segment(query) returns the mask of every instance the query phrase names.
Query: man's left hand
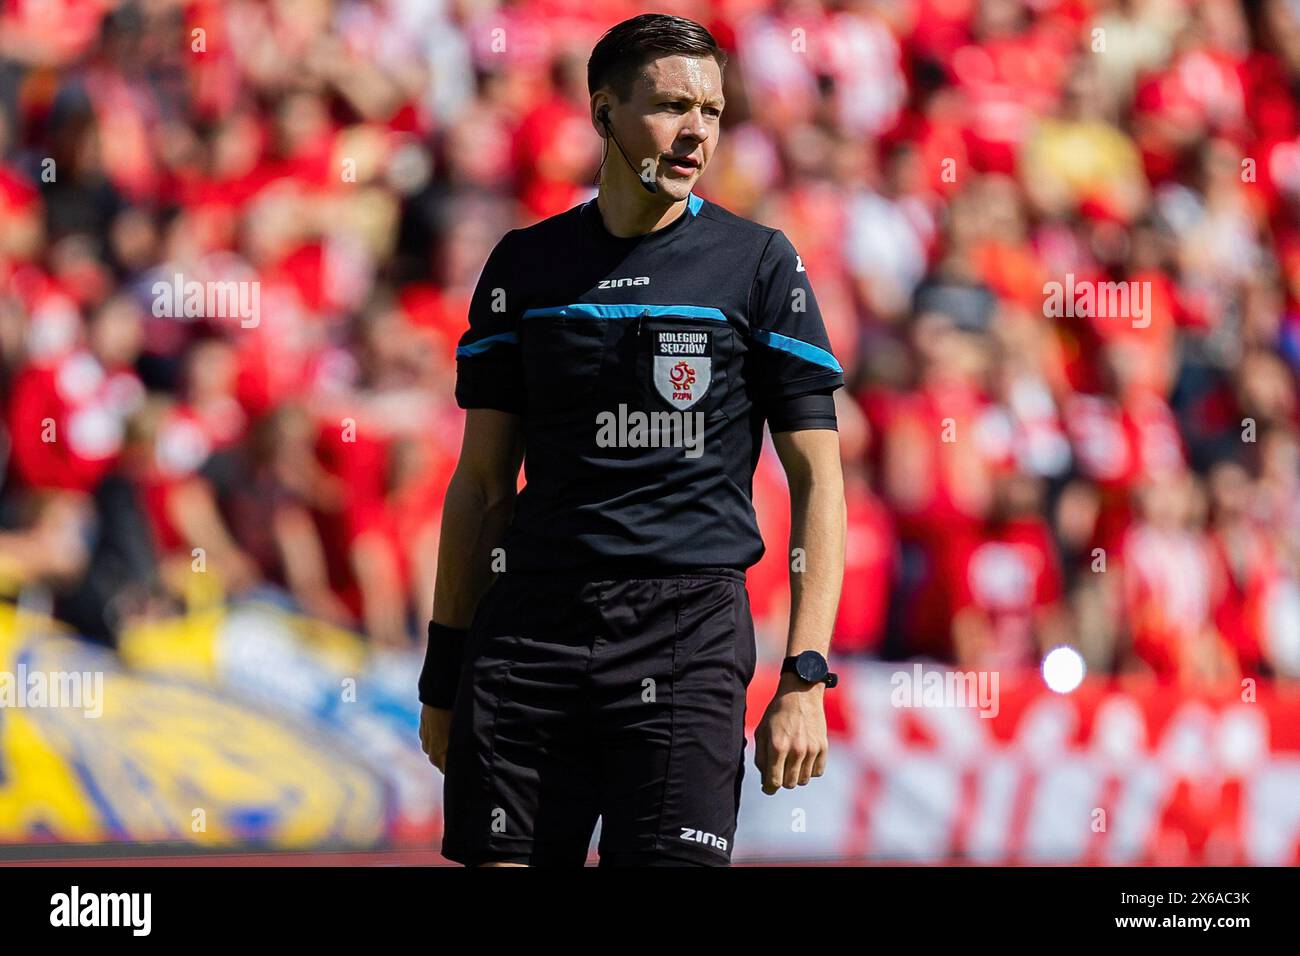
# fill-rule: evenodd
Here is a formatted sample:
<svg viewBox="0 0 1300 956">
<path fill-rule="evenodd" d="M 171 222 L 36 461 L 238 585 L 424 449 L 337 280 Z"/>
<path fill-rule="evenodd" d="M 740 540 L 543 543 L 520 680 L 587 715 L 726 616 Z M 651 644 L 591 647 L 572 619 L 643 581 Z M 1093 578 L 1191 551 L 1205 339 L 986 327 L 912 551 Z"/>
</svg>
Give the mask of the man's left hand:
<svg viewBox="0 0 1300 956">
<path fill-rule="evenodd" d="M 770 795 L 783 787 L 789 789 L 807 784 L 812 777 L 824 775 L 828 751 L 828 741 L 823 703 L 825 685 L 821 683 L 810 685 L 793 673 L 784 673 L 781 677 L 776 694 L 759 723 L 755 733 L 755 765 L 761 774 L 764 793 Z"/>
</svg>

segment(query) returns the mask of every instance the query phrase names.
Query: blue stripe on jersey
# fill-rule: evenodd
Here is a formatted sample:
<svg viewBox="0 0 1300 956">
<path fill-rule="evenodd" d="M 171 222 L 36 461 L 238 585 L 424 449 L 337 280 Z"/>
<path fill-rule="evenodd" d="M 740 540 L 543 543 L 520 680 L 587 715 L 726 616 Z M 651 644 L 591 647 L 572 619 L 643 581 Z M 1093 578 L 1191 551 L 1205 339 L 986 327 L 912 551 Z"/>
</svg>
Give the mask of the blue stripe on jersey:
<svg viewBox="0 0 1300 956">
<path fill-rule="evenodd" d="M 457 359 L 473 356 L 486 350 L 496 344 L 518 344 L 516 332 L 505 332 L 480 339 L 474 342 L 456 349 L 456 355 Z"/>
<path fill-rule="evenodd" d="M 838 362 L 830 352 L 803 341 L 765 330 L 758 329 L 753 331 L 753 337 L 758 341 L 773 348 L 787 352 L 811 363 L 842 373 L 842 369 Z"/>
<path fill-rule="evenodd" d="M 550 316 L 604 318 L 613 319 L 638 317 L 644 315 L 652 317 L 661 316 L 676 316 L 725 322 L 726 318 L 723 312 L 717 308 L 682 305 L 657 305 L 630 303 L 617 304 L 578 303 L 569 305 L 529 309 L 522 314 L 524 319 Z"/>
<path fill-rule="evenodd" d="M 703 200 L 698 197 L 693 192 L 688 195 L 688 209 L 692 215 L 697 215 L 703 204 Z"/>
</svg>

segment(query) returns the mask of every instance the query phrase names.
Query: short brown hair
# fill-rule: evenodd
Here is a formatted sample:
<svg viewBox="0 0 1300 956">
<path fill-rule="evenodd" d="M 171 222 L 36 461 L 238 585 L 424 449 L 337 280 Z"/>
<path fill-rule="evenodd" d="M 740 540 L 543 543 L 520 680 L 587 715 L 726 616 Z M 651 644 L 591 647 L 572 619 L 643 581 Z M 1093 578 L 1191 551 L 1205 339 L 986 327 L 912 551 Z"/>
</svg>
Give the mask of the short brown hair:
<svg viewBox="0 0 1300 956">
<path fill-rule="evenodd" d="M 647 63 L 659 57 L 677 55 L 700 58 L 712 56 L 721 70 L 725 70 L 727 56 L 707 29 L 695 21 L 672 15 L 649 13 L 633 17 L 614 26 L 600 38 L 593 50 L 587 66 L 589 93 L 593 94 L 605 85 L 609 86 L 620 102 L 630 99 L 635 76 Z"/>
</svg>

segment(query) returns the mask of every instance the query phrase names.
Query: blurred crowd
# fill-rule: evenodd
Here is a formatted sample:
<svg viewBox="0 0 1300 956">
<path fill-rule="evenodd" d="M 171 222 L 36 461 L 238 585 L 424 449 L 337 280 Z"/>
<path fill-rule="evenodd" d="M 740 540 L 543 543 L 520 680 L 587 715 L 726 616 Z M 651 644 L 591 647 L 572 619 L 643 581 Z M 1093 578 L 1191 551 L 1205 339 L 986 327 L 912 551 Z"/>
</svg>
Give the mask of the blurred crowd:
<svg viewBox="0 0 1300 956">
<path fill-rule="evenodd" d="M 1053 645 L 1073 644 L 1095 672 L 1141 671 L 1184 684 L 1300 676 L 1300 141 L 1300 4 L 1292 0 L 722 0 L 654 6 L 702 22 L 729 52 L 722 143 L 697 192 L 737 214 L 784 229 L 805 261 L 848 385 L 838 396 L 849 509 L 848 565 L 833 651 L 897 659 L 928 657 L 975 668 L 1032 665 Z M 56 614 L 89 639 L 111 644 L 135 621 L 250 595 L 278 600 L 392 647 L 419 645 L 430 608 L 441 503 L 464 426 L 453 399 L 455 346 L 480 269 L 500 235 L 590 199 L 602 143 L 590 126 L 585 60 L 604 29 L 646 8 L 621 0 L 0 0 L 0 592 L 46 592 Z M 755 480 L 755 504 L 769 549 L 748 582 L 767 653 L 780 653 L 788 601 L 788 499 L 776 457 L 765 454 Z M 158 304 L 175 279 L 258 290 L 256 317 Z M 1126 311 L 1048 306 L 1052 283 L 1143 289 Z"/>
</svg>

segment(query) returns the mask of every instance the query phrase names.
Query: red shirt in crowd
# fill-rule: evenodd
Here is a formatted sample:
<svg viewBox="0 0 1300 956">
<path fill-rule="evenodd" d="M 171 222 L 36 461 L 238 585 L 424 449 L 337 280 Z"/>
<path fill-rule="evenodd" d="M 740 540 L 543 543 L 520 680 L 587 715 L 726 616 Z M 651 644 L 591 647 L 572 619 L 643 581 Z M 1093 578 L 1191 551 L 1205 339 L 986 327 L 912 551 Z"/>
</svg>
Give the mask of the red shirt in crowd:
<svg viewBox="0 0 1300 956">
<path fill-rule="evenodd" d="M 144 402 L 145 388 L 137 376 L 129 369 L 106 370 L 89 351 L 77 350 L 58 359 L 48 366 L 28 365 L 17 376 L 10 401 L 8 422 L 13 448 L 13 468 L 20 481 L 37 489 L 64 489 L 90 493 L 113 464 L 121 449 L 126 419 Z"/>
<path fill-rule="evenodd" d="M 1061 599 L 1063 581 L 1047 525 L 1040 518 L 1022 518 L 999 524 L 990 524 L 980 536 L 968 536 L 954 546 L 952 579 L 955 615 L 972 608 L 983 614 L 988 624 L 988 644 L 977 651 L 978 666 L 994 668 L 1036 665 L 1039 656 L 1037 639 L 1041 613 L 1055 606 Z"/>
</svg>

